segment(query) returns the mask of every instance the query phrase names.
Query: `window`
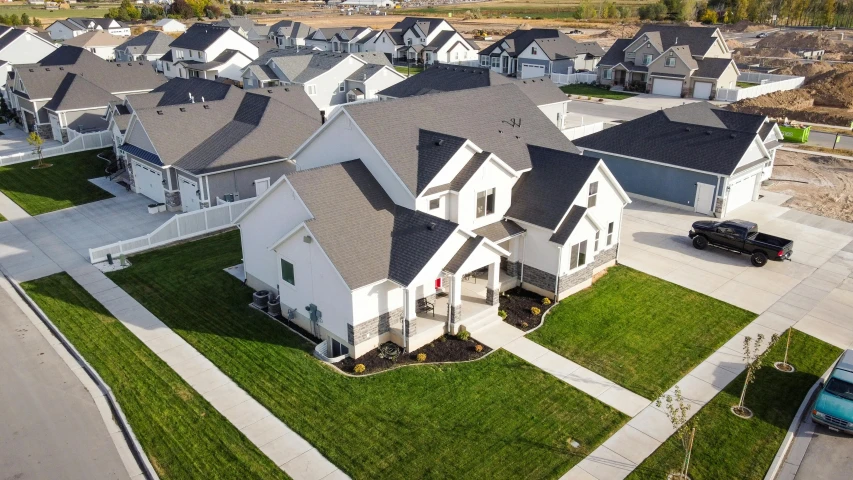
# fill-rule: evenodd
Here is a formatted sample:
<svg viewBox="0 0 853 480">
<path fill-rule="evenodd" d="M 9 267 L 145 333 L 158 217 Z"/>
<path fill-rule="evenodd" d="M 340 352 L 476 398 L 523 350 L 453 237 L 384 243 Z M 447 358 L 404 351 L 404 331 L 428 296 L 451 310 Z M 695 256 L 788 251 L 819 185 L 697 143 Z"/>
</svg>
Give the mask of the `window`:
<svg viewBox="0 0 853 480">
<path fill-rule="evenodd" d="M 316 95 L 316 85 L 306 85 L 305 88 L 307 94 L 310 95 Z"/>
<path fill-rule="evenodd" d="M 386 40 L 384 36 L 382 38 L 382 43 L 385 43 Z"/>
<path fill-rule="evenodd" d="M 613 73 L 611 69 L 605 69 L 604 72 L 604 79 L 608 80 L 612 79 L 612 73 Z"/>
<path fill-rule="evenodd" d="M 581 266 L 585 265 L 586 261 L 587 242 L 583 241 L 577 244 L 576 244 L 571 247 L 571 252 L 570 269 L 574 269 Z"/>
<path fill-rule="evenodd" d="M 331 353 L 332 358 L 337 357 L 344 355 L 348 355 L 349 351 L 347 346 L 339 342 L 335 339 L 331 339 Z"/>
<path fill-rule="evenodd" d="M 643 65 L 648 65 L 651 63 L 652 59 L 652 55 L 650 54 L 644 54 L 643 59 Z"/>
<path fill-rule="evenodd" d="M 481 60 L 480 62 L 481 66 L 486 67 L 490 66 L 489 65 L 489 57 L 485 56 L 481 56 Z"/>
<path fill-rule="evenodd" d="M 170 71 L 170 64 L 168 62 L 164 62 L 165 68 L 166 66 L 166 71 Z"/>
<path fill-rule="evenodd" d="M 531 52 L 534 56 L 535 55 L 539 52 L 537 52 L 537 48 L 535 47 L 531 47 Z"/>
<path fill-rule="evenodd" d="M 293 264 L 281 258 L 281 276 L 284 281 L 290 284 L 295 286 L 294 268 Z"/>
<path fill-rule="evenodd" d="M 589 187 L 588 208 L 596 207 L 597 199 L 598 182 L 592 182 Z"/>
<path fill-rule="evenodd" d="M 676 60 L 671 51 L 669 58 L 668 56 L 665 61 L 665 66 L 668 67 L 675 67 L 676 63 Z"/>
<path fill-rule="evenodd" d="M 429 201 L 429 209 L 432 210 L 438 209 L 440 206 L 440 200 L 441 199 L 437 198 Z"/>
<path fill-rule="evenodd" d="M 478 218 L 494 213 L 495 203 L 495 189 L 493 188 L 477 193 L 476 216 Z"/>
<path fill-rule="evenodd" d="M 614 228 L 614 222 L 610 222 L 608 225 L 608 231 L 607 236 L 606 245 L 609 246 L 612 244 L 612 239 Z"/>
<path fill-rule="evenodd" d="M 344 92 L 345 90 L 345 86 L 344 82 L 340 82 L 339 84 L 338 91 L 340 92 Z"/>
<path fill-rule="evenodd" d="M 594 250 L 592 251 L 596 252 L 598 251 L 599 245 L 600 231 L 598 230 L 596 230 L 594 240 Z"/>
<path fill-rule="evenodd" d="M 407 46 L 411 46 L 412 44 L 412 39 L 410 38 L 406 41 Z"/>
<path fill-rule="evenodd" d="M 182 59 L 184 58 L 184 54 L 183 50 L 176 50 L 175 53 L 175 57 L 178 59 Z"/>
<path fill-rule="evenodd" d="M 492 57 L 491 64 L 492 68 L 499 68 L 500 66 L 500 57 Z"/>
</svg>

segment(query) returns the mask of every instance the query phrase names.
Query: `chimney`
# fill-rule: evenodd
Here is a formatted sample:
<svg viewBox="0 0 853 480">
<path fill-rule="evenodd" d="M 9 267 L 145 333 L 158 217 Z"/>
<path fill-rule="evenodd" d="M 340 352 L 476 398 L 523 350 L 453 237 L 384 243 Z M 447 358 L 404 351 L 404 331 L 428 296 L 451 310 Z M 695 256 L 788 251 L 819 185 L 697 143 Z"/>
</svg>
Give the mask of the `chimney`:
<svg viewBox="0 0 853 480">
<path fill-rule="evenodd" d="M 203 104 L 205 101 L 204 97 L 202 95 L 201 100 Z"/>
</svg>

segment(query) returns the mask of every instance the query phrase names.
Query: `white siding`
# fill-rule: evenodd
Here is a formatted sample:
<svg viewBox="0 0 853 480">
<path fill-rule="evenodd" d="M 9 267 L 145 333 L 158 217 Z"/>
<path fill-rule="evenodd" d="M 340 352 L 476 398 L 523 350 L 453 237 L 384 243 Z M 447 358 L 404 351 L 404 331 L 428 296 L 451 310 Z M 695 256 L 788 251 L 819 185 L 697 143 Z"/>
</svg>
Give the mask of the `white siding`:
<svg viewBox="0 0 853 480">
<path fill-rule="evenodd" d="M 474 229 L 496 222 L 503 218 L 511 203 L 512 188 L 516 179 L 493 161 L 489 160 L 483 164 L 459 193 L 456 218 L 457 223 L 463 228 Z M 476 218 L 477 193 L 495 187 L 495 213 Z"/>
</svg>

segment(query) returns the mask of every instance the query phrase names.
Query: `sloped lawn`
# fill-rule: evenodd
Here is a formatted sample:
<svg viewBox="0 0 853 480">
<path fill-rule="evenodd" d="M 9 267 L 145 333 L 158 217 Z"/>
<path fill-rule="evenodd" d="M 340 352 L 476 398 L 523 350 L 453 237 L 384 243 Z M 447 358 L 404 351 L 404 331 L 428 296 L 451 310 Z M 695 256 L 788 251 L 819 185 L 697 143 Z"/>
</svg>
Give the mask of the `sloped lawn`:
<svg viewBox="0 0 853 480">
<path fill-rule="evenodd" d="M 576 95 L 615 100 L 622 100 L 628 98 L 634 97 L 636 94 L 624 92 L 625 91 L 613 91 L 585 84 L 572 84 L 559 87 L 565 94 Z"/>
<path fill-rule="evenodd" d="M 463 364 L 408 367 L 370 377 L 347 378 L 312 357 L 311 346 L 274 321 L 248 307 L 252 291 L 221 270 L 241 261 L 239 233 L 230 233 L 133 257 L 133 267 L 109 274 L 111 278 L 237 382 L 244 389 L 329 458 L 336 465 L 356 479 L 437 479 L 454 478 L 525 479 L 558 478 L 623 424 L 627 417 L 503 350 L 482 360 Z M 567 444 L 571 437 L 582 445 L 576 450 Z"/>
<path fill-rule="evenodd" d="M 763 479 L 801 403 L 812 386 L 840 355 L 841 350 L 796 330 L 795 329 L 789 353 L 789 360 L 796 368 L 795 373 L 782 373 L 773 368 L 772 363 L 783 359 L 785 344 L 781 340 L 767 357 L 767 364 L 757 373 L 755 382 L 748 387 L 745 403 L 756 415 L 750 420 L 741 419 L 730 413 L 729 408 L 738 403 L 745 374 L 741 374 L 699 412 L 698 426 L 689 474 L 695 480 L 713 480 L 724 479 L 757 480 Z M 666 477 L 668 472 L 679 469 L 683 454 L 680 441 L 672 437 L 641 464 L 629 478 L 633 480 L 658 480 Z"/>
<path fill-rule="evenodd" d="M 530 334 L 528 338 L 650 400 L 669 388 L 755 318 L 755 314 L 707 296 L 624 266 L 609 268 L 609 272 L 592 286 L 565 299 L 551 310 L 541 328 Z"/>
<path fill-rule="evenodd" d="M 105 161 L 97 157 L 98 151 L 88 151 L 47 158 L 43 162 L 54 165 L 49 168 L 33 170 L 32 166 L 37 165 L 35 161 L 4 166 L 0 166 L 0 190 L 29 214 L 33 216 L 49 212 L 113 197 L 112 195 L 88 181 L 88 179 L 104 176 L 104 170 L 107 165 Z"/>
<path fill-rule="evenodd" d="M 65 273 L 61 273 L 23 284 L 27 292 L 112 389 L 139 441 L 161 479 L 284 479 L 289 478 L 225 418 L 107 311 L 102 305 Z"/>
</svg>

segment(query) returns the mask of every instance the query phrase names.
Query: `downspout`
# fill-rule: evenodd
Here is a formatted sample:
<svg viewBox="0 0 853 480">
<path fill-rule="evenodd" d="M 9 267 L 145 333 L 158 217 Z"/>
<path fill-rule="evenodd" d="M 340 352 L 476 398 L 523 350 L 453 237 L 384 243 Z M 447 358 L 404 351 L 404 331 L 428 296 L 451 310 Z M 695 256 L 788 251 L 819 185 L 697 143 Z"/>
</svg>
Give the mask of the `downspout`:
<svg viewBox="0 0 853 480">
<path fill-rule="evenodd" d="M 408 352 L 409 345 L 408 336 L 408 332 L 409 326 L 408 326 L 410 314 L 410 303 L 409 299 L 410 295 L 410 292 L 408 288 L 404 288 L 404 299 L 406 308 L 405 309 L 405 316 L 402 327 L 403 346 L 404 352 Z"/>
<path fill-rule="evenodd" d="M 524 287 L 523 286 L 524 280 L 524 256 L 526 245 L 526 231 L 522 235 L 521 255 L 520 278 L 520 286 Z"/>
<path fill-rule="evenodd" d="M 620 212 L 620 217 L 619 230 L 618 234 L 616 238 L 616 244 L 615 244 L 617 251 L 617 255 L 616 259 L 617 265 L 619 262 L 619 257 L 620 249 L 619 249 L 621 233 L 621 228 L 623 224 L 624 212 L 625 205 L 623 205 L 623 207 L 621 211 Z"/>
<path fill-rule="evenodd" d="M 554 301 L 557 302 L 559 293 L 559 283 L 560 275 L 562 264 L 562 246 L 558 246 L 558 260 L 557 265 L 558 265 L 555 283 Z"/>
</svg>

